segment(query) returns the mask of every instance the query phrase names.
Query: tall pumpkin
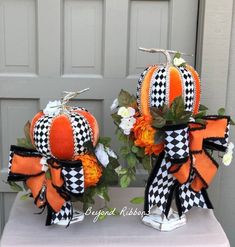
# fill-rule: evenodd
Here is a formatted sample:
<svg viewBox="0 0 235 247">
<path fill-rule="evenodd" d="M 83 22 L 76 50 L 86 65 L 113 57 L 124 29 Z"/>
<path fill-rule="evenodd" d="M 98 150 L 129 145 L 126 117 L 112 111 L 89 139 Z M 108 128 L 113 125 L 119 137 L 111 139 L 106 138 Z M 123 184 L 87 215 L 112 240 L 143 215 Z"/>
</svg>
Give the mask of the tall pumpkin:
<svg viewBox="0 0 235 247">
<path fill-rule="evenodd" d="M 170 54 L 165 50 L 157 50 L 151 49 L 150 53 L 151 52 L 162 52 L 166 55 L 167 59 L 166 65 L 158 64 L 160 65 L 152 65 L 145 69 L 141 75 L 138 81 L 137 90 L 137 104 L 140 111 L 142 115 L 150 115 L 150 107 L 155 107 L 159 108 L 164 104 L 171 105 L 174 99 L 179 96 L 183 96 L 185 104 L 185 110 L 190 111 L 194 113 L 198 112 L 200 101 L 200 80 L 198 74 L 194 68 L 187 64 L 184 64 L 184 66 L 177 66 L 173 65 L 171 61 Z"/>
<path fill-rule="evenodd" d="M 53 157 L 62 160 L 73 160 L 76 156 L 85 154 L 88 151 L 84 144 L 89 141 L 91 141 L 95 147 L 99 137 L 99 129 L 98 124 L 96 120 L 93 115 L 83 108 L 69 108 L 69 110 L 65 112 L 61 112 L 57 114 L 51 115 L 44 114 L 43 111 L 40 112 L 35 115 L 31 122 L 30 134 L 32 142 L 35 146 L 38 152 L 40 152 L 43 156 L 48 157 Z"/>
</svg>

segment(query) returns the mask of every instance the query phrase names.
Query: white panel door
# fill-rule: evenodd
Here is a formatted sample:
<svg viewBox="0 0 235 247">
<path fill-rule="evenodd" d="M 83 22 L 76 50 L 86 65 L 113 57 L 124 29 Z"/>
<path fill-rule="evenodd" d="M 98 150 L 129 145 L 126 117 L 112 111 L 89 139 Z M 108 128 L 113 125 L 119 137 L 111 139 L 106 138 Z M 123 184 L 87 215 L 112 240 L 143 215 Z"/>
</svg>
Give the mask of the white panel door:
<svg viewBox="0 0 235 247">
<path fill-rule="evenodd" d="M 139 74 L 148 64 L 159 62 L 162 58 L 158 55 L 145 54 L 138 51 L 138 46 L 168 48 L 182 51 L 195 55 L 196 40 L 198 1 L 192 0 L 99 0 L 0 0 L 0 211 L 0 226 L 3 227 L 7 219 L 14 195 L 3 181 L 7 178 L 8 155 L 9 145 L 15 143 L 17 137 L 23 136 L 22 128 L 25 121 L 32 118 L 35 113 L 44 107 L 49 100 L 59 98 L 63 90 L 74 91 L 90 86 L 90 91 L 82 95 L 79 100 L 72 103 L 86 107 L 95 115 L 100 125 L 101 133 L 113 137 L 113 143 L 117 150 L 118 145 L 115 141 L 113 124 L 110 115 L 110 106 L 120 89 L 124 88 L 134 93 L 136 89 L 136 82 Z M 194 66 L 194 58 L 190 58 L 189 62 Z"/>
</svg>

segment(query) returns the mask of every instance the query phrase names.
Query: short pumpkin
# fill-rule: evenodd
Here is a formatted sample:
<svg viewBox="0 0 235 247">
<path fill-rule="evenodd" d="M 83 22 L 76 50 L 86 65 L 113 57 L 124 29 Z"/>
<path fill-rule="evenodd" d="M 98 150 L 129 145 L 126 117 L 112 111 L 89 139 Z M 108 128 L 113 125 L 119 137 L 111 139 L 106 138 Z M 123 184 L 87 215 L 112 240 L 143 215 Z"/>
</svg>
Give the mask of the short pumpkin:
<svg viewBox="0 0 235 247">
<path fill-rule="evenodd" d="M 83 145 L 87 142 L 91 141 L 95 147 L 99 137 L 99 129 L 98 124 L 94 116 L 89 112 L 83 108 L 76 108 L 72 107 L 65 113 L 60 113 L 54 116 L 46 115 L 42 111 L 36 114 L 32 120 L 31 124 L 30 133 L 31 139 L 37 150 L 39 152 L 46 157 L 53 157 L 62 160 L 74 160 L 76 156 L 82 155 L 86 153 L 88 149 Z"/>
</svg>

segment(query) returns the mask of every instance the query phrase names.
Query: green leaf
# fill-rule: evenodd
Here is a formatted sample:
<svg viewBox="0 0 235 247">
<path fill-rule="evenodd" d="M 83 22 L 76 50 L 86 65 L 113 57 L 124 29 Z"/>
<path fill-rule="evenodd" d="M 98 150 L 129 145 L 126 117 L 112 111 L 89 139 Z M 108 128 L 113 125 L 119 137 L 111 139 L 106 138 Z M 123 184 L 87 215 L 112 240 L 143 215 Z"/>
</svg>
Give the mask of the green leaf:
<svg viewBox="0 0 235 247">
<path fill-rule="evenodd" d="M 171 109 L 168 109 L 166 113 L 165 112 L 165 116 L 164 116 L 167 122 L 173 122 L 174 120 L 174 115 Z"/>
<path fill-rule="evenodd" d="M 7 182 L 10 186 L 13 191 L 18 192 L 23 191 L 23 188 L 15 182 L 11 181 L 10 181 L 8 182 Z"/>
<path fill-rule="evenodd" d="M 122 117 L 117 114 L 118 113 L 114 113 L 112 114 L 111 115 L 112 119 L 113 117 L 114 122 L 118 124 L 118 126 L 121 122 Z"/>
<path fill-rule="evenodd" d="M 207 111 L 209 109 L 204 105 L 200 104 L 199 109 L 199 111 Z"/>
<path fill-rule="evenodd" d="M 100 143 L 107 147 L 110 147 L 111 139 L 110 137 L 100 137 L 98 143 Z"/>
<path fill-rule="evenodd" d="M 48 169 L 45 174 L 45 175 L 47 179 L 51 179 L 51 174 L 49 169 Z"/>
<path fill-rule="evenodd" d="M 149 174 L 152 170 L 151 156 L 150 158 L 150 156 L 145 156 L 142 160 L 142 164 L 144 169 L 148 171 Z"/>
<path fill-rule="evenodd" d="M 122 89 L 120 93 L 119 92 L 118 101 L 120 106 L 125 106 L 125 107 L 129 106 L 131 101 L 132 101 L 132 96 L 126 91 Z"/>
<path fill-rule="evenodd" d="M 235 125 L 235 123 L 231 117 L 230 119 L 230 123 L 231 125 Z"/>
<path fill-rule="evenodd" d="M 132 199 L 129 201 L 133 204 L 143 204 L 144 202 L 144 197 L 136 197 Z"/>
<path fill-rule="evenodd" d="M 107 216 L 105 213 L 101 212 L 98 217 L 98 218 L 100 221 L 104 220 Z"/>
<path fill-rule="evenodd" d="M 139 148 L 133 145 L 131 149 L 132 152 L 137 154 L 139 150 Z"/>
<path fill-rule="evenodd" d="M 201 118 L 205 116 L 206 114 L 206 110 L 204 110 L 199 112 L 193 116 L 196 120 L 196 118 Z"/>
<path fill-rule="evenodd" d="M 175 118 L 175 119 L 179 119 L 183 114 L 185 110 L 184 101 L 183 97 L 181 96 L 177 97 L 176 97 L 172 103 L 171 108 L 173 114 Z"/>
<path fill-rule="evenodd" d="M 152 126 L 156 128 L 162 128 L 166 123 L 166 121 L 163 117 L 159 116 L 154 116 L 152 123 Z"/>
<path fill-rule="evenodd" d="M 138 152 L 136 153 L 137 157 L 142 158 L 145 156 L 145 152 L 144 148 L 138 148 Z"/>
<path fill-rule="evenodd" d="M 123 158 L 124 157 L 131 152 L 130 151 L 130 150 L 128 146 L 122 146 L 120 149 L 120 154 Z"/>
<path fill-rule="evenodd" d="M 206 124 L 205 120 L 201 119 L 195 119 L 195 122 L 198 123 L 205 125 Z"/>
<path fill-rule="evenodd" d="M 164 114 L 161 108 L 153 107 L 151 107 L 150 110 L 151 114 L 153 117 L 153 118 L 161 116 L 159 117 L 163 117 Z"/>
<path fill-rule="evenodd" d="M 217 111 L 218 115 L 222 116 L 225 115 L 225 108 L 221 108 Z"/>
<path fill-rule="evenodd" d="M 134 167 L 136 165 L 137 161 L 137 160 L 134 154 L 130 153 L 126 156 L 126 159 L 129 167 Z"/>
<path fill-rule="evenodd" d="M 175 58 L 178 58 L 178 60 L 181 56 L 181 54 L 182 53 L 179 52 L 175 53 L 173 60 Z"/>
<path fill-rule="evenodd" d="M 31 193 L 29 193 L 22 195 L 20 198 L 20 200 L 28 200 L 26 199 L 30 198 Z"/>
<path fill-rule="evenodd" d="M 120 179 L 120 185 L 123 189 L 124 188 L 128 187 L 131 181 L 130 176 L 129 178 L 128 174 L 123 175 Z"/>
<path fill-rule="evenodd" d="M 106 201 L 110 201 L 110 198 L 108 194 L 108 188 L 106 186 L 100 187 L 96 186 L 98 187 L 96 188 L 97 194 L 98 196 Z"/>
</svg>

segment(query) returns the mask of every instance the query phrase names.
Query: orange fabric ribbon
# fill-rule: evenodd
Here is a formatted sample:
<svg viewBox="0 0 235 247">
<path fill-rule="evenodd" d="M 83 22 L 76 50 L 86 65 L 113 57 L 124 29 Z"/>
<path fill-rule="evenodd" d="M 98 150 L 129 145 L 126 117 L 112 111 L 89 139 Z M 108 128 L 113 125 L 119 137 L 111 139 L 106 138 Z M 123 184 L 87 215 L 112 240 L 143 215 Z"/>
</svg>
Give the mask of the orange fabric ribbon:
<svg viewBox="0 0 235 247">
<path fill-rule="evenodd" d="M 49 169 L 51 174 L 51 178 L 46 178 L 46 173 L 42 170 L 42 166 L 40 163 L 42 156 L 35 154 L 35 152 L 31 154 L 24 153 L 24 151 L 20 152 L 21 151 L 13 153 L 15 154 L 12 157 L 10 170 L 9 177 L 9 181 L 23 180 L 22 177 L 25 177 L 26 184 L 31 191 L 36 204 L 39 208 L 43 207 L 48 203 L 55 212 L 59 212 L 61 208 L 65 202 L 65 200 L 57 191 L 55 187 L 60 187 L 64 184 L 64 180 L 61 176 L 61 169 L 54 161 L 53 167 L 49 164 Z M 40 197 L 41 193 L 45 193 L 45 197 Z M 18 176 L 22 179 L 17 179 Z M 46 190 L 43 192 L 43 188 Z"/>
<path fill-rule="evenodd" d="M 217 163 L 210 155 L 206 150 L 204 146 L 205 142 L 209 140 L 214 140 L 225 137 L 226 129 L 229 122 L 229 117 L 211 116 L 205 118 L 206 126 L 196 123 L 189 123 L 189 138 L 190 152 L 190 156 L 186 162 L 182 164 L 174 164 L 170 167 L 169 171 L 173 174 L 180 184 L 183 184 L 189 181 L 190 176 L 192 168 L 196 175 L 192 182 L 191 181 L 190 187 L 193 191 L 198 192 L 203 188 L 207 188 L 212 181 L 217 171 L 218 167 Z"/>
</svg>

